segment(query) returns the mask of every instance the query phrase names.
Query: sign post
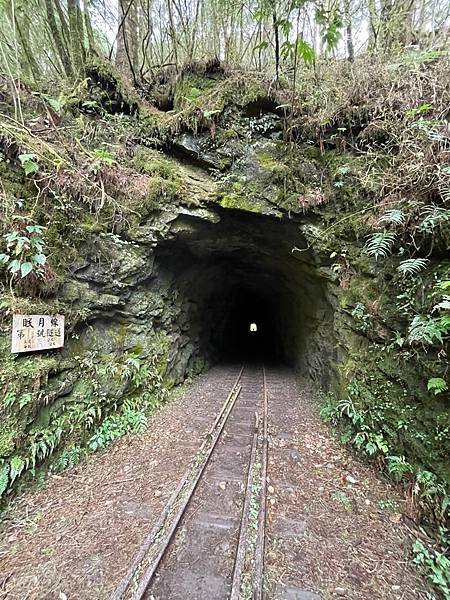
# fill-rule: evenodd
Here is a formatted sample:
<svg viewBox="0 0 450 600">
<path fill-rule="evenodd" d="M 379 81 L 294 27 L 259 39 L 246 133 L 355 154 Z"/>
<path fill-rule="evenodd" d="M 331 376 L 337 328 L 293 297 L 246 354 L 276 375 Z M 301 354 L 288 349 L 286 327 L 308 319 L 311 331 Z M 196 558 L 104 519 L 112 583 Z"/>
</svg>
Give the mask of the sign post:
<svg viewBox="0 0 450 600">
<path fill-rule="evenodd" d="M 13 315 L 11 353 L 17 353 L 35 351 L 40 351 L 50 349 L 60 348 L 64 346 L 64 316 L 60 315 L 18 315 Z"/>
</svg>

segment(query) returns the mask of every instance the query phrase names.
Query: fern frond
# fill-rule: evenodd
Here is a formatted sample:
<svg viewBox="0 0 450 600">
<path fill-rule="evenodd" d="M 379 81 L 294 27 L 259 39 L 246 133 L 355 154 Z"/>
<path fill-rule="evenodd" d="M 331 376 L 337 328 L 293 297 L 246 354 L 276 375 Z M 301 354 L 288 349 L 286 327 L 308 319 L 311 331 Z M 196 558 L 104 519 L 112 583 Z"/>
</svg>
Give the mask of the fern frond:
<svg viewBox="0 0 450 600">
<path fill-rule="evenodd" d="M 375 258 L 376 260 L 380 257 L 384 258 L 388 256 L 394 243 L 396 239 L 396 234 L 392 232 L 385 231 L 381 232 L 378 232 L 370 236 L 366 242 L 365 246 L 365 250 L 368 255 Z"/>
<path fill-rule="evenodd" d="M 25 467 L 25 463 L 24 459 L 19 456 L 14 456 L 10 461 L 10 471 L 11 485 L 15 480 L 15 479 L 21 475 Z"/>
<path fill-rule="evenodd" d="M 429 316 L 416 315 L 409 326 L 408 333 L 408 337 L 410 344 L 415 342 L 430 345 L 431 345 L 437 342 L 441 344 L 443 343 L 443 334 L 445 331 L 442 326 L 440 319 Z"/>
<path fill-rule="evenodd" d="M 442 225 L 450 222 L 450 210 L 434 205 L 428 205 L 430 206 L 425 206 L 422 212 L 422 215 L 425 215 L 422 221 L 419 225 L 419 231 L 426 233 L 431 233 L 438 227 Z"/>
<path fill-rule="evenodd" d="M 378 224 L 391 224 L 400 225 L 405 222 L 405 216 L 401 209 L 393 209 L 389 210 L 379 217 Z"/>
<path fill-rule="evenodd" d="M 439 377 L 428 379 L 427 388 L 430 391 L 434 391 L 434 395 L 437 395 L 442 392 L 448 390 L 448 386 L 446 382 L 443 378 Z"/>
<path fill-rule="evenodd" d="M 9 476 L 9 465 L 7 464 L 2 464 L 4 465 L 0 465 L 0 499 L 6 490 L 8 488 Z"/>
<path fill-rule="evenodd" d="M 416 275 L 426 268 L 430 261 L 428 259 L 420 258 L 410 258 L 412 259 L 407 259 L 401 262 L 397 269 L 403 276 L 410 275 Z"/>
</svg>

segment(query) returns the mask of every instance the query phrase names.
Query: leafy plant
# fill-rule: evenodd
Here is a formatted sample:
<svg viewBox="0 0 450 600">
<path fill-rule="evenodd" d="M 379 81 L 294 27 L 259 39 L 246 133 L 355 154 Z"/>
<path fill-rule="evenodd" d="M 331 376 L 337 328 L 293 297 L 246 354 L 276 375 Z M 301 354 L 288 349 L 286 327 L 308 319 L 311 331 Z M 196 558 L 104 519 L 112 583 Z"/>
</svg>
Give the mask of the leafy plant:
<svg viewBox="0 0 450 600">
<path fill-rule="evenodd" d="M 387 210 L 383 215 L 381 215 L 378 220 L 378 224 L 389 224 L 400 225 L 404 224 L 405 220 L 405 216 L 402 210 L 398 209 Z"/>
<path fill-rule="evenodd" d="M 333 491 L 332 498 L 344 506 L 345 510 L 349 511 L 352 507 L 353 503 L 352 504 L 352 499 L 344 492 L 340 490 L 338 490 L 334 492 Z"/>
<path fill-rule="evenodd" d="M 6 252 L 0 254 L 0 264 L 3 263 L 14 277 L 19 273 L 23 279 L 32 272 L 39 276 L 43 275 L 43 267 L 47 261 L 44 251 L 45 243 L 42 236 L 44 228 L 37 225 L 27 225 L 22 229 L 17 229 L 3 236 L 6 243 Z"/>
<path fill-rule="evenodd" d="M 364 247 L 368 255 L 375 258 L 377 261 L 380 256 L 384 258 L 388 256 L 396 239 L 395 233 L 387 231 L 383 231 L 371 235 L 366 242 Z"/>
<path fill-rule="evenodd" d="M 19 159 L 22 167 L 24 171 L 27 176 L 36 173 L 39 169 L 38 159 L 36 154 L 31 153 L 27 154 L 20 154 Z"/>
<path fill-rule="evenodd" d="M 109 151 L 99 148 L 94 150 L 93 159 L 90 165 L 90 171 L 97 175 L 103 165 L 112 166 L 116 162 L 113 156 Z"/>
<path fill-rule="evenodd" d="M 419 231 L 421 231 L 425 233 L 432 234 L 437 227 L 441 226 L 450 222 L 450 210 L 445 208 L 434 205 L 426 206 L 422 211 L 422 215 L 425 215 L 418 227 Z"/>
<path fill-rule="evenodd" d="M 411 475 L 414 471 L 413 466 L 406 460 L 404 456 L 397 456 L 387 456 L 387 465 L 388 471 L 393 477 L 399 481 L 405 478 L 406 475 Z"/>
<path fill-rule="evenodd" d="M 51 467 L 53 471 L 60 472 L 67 469 L 71 468 L 77 465 L 80 461 L 82 457 L 83 452 L 80 446 L 75 445 L 64 449 L 53 463 Z"/>
<path fill-rule="evenodd" d="M 25 460 L 20 456 L 14 456 L 10 461 L 10 472 L 11 486 L 17 478 L 20 477 L 26 466 Z"/>
<path fill-rule="evenodd" d="M 409 326 L 408 333 L 408 339 L 410 344 L 415 343 L 421 343 L 427 345 L 431 345 L 437 342 L 443 343 L 443 334 L 446 333 L 446 328 L 444 327 L 440 318 L 435 318 L 429 315 L 424 316 L 422 315 L 416 315 Z"/>
<path fill-rule="evenodd" d="M 9 479 L 9 464 L 7 463 L 2 463 L 4 464 L 0 464 L 0 500 L 1 498 L 8 487 Z"/>
<path fill-rule="evenodd" d="M 114 440 L 129 432 L 137 433 L 141 433 L 147 428 L 147 419 L 143 411 L 133 409 L 130 404 L 125 403 L 122 412 L 112 415 L 103 421 L 101 425 L 90 439 L 88 446 L 93 451 L 103 448 L 110 444 Z"/>
<path fill-rule="evenodd" d="M 367 312 L 365 305 L 358 301 L 355 306 L 351 313 L 357 324 L 358 329 L 363 332 L 367 332 L 369 327 L 370 321 L 370 316 Z"/>
<path fill-rule="evenodd" d="M 448 390 L 448 387 L 446 382 L 443 378 L 439 377 L 435 378 L 428 379 L 427 388 L 429 391 L 433 391 L 436 396 L 444 391 Z"/>
<path fill-rule="evenodd" d="M 408 275 L 416 275 L 425 269 L 428 265 L 430 261 L 428 259 L 420 258 L 410 258 L 412 259 L 407 259 L 401 262 L 397 268 L 400 273 L 405 276 Z"/>
<path fill-rule="evenodd" d="M 430 545 L 425 545 L 422 541 L 418 539 L 413 546 L 414 558 L 414 562 L 421 567 L 426 576 L 441 592 L 445 598 L 450 598 L 450 559 L 446 556 L 445 551 L 440 551 L 434 548 Z"/>
</svg>

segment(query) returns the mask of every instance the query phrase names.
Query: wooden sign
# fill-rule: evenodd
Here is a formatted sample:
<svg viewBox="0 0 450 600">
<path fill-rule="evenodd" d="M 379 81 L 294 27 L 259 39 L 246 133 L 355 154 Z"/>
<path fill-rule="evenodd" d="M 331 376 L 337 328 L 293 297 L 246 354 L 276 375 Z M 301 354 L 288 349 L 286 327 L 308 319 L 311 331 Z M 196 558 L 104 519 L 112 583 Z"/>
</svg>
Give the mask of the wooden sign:
<svg viewBox="0 0 450 600">
<path fill-rule="evenodd" d="M 64 346 L 64 316 L 60 315 L 13 315 L 11 353 L 17 353 L 35 351 L 59 348 Z"/>
</svg>

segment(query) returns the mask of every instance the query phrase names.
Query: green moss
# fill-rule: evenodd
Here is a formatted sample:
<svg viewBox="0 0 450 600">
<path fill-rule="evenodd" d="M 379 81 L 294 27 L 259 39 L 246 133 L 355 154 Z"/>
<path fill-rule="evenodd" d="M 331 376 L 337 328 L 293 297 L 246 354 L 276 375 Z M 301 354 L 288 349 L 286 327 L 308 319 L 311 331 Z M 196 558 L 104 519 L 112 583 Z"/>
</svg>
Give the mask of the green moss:
<svg viewBox="0 0 450 600">
<path fill-rule="evenodd" d="M 12 417 L 5 422 L 5 418 L 3 418 L 2 423 L 0 427 L 0 458 L 10 456 L 8 455 L 12 454 L 15 448 L 15 439 L 17 438 L 19 431 L 16 420 Z"/>
<path fill-rule="evenodd" d="M 140 210 L 141 216 L 146 216 L 153 210 L 162 204 L 177 200 L 181 189 L 181 181 L 166 180 L 161 177 L 152 177 L 149 182 L 147 194 Z"/>
<path fill-rule="evenodd" d="M 271 153 L 265 150 L 260 150 L 256 152 L 256 154 L 259 162 L 262 168 L 272 171 L 277 170 L 284 165 L 280 165 L 280 161 L 275 158 Z"/>
<path fill-rule="evenodd" d="M 335 389 L 337 398 L 343 399 L 350 398 L 353 406 L 352 411 L 363 416 L 353 419 L 345 411 L 341 413 L 340 420 L 347 432 L 348 438 L 358 445 L 360 439 L 377 435 L 383 440 L 387 447 L 385 454 L 405 456 L 416 469 L 430 469 L 450 485 L 450 469 L 448 463 L 448 456 L 450 452 L 450 441 L 446 433 L 450 428 L 450 418 L 445 400 L 432 395 L 426 388 L 428 366 L 420 363 L 412 356 L 374 344 L 369 344 L 360 336 L 356 336 L 353 345 L 354 350 L 339 367 L 341 378 L 340 386 Z M 362 342 L 358 351 L 355 341 L 358 337 Z"/>
<path fill-rule="evenodd" d="M 158 373 L 162 378 L 165 374 L 169 363 L 170 358 L 171 342 L 170 337 L 164 332 L 159 332 L 154 338 L 154 340 L 152 344 L 154 353 L 157 358 L 156 363 L 156 368 Z"/>
<path fill-rule="evenodd" d="M 2 183 L 2 192 L 7 196 L 17 199 L 35 199 L 36 195 L 36 190 L 30 181 L 26 179 L 23 169 L 17 165 L 12 164 L 9 160 L 2 158 L 2 154 L 0 152 L 0 180 Z"/>
<path fill-rule="evenodd" d="M 235 194 L 232 193 L 221 196 L 219 203 L 223 208 L 235 209 L 244 210 L 249 212 L 253 212 L 257 213 L 261 212 L 260 207 L 243 195 Z"/>
<path fill-rule="evenodd" d="M 103 233 L 107 231 L 107 227 L 105 223 L 99 221 L 95 218 L 93 214 L 89 213 L 85 215 L 84 220 L 79 223 L 79 227 L 81 231 L 87 234 L 94 234 Z"/>
<path fill-rule="evenodd" d="M 227 129 L 222 129 L 217 132 L 217 135 L 218 139 L 224 141 L 222 142 L 227 142 L 227 141 L 239 139 L 239 132 L 235 129 L 231 127 Z"/>
<path fill-rule="evenodd" d="M 200 75 L 194 74 L 185 74 L 177 84 L 174 99 L 174 110 L 178 112 L 195 107 L 200 107 L 204 98 L 216 87 L 217 83 L 216 81 Z"/>
<path fill-rule="evenodd" d="M 132 160 L 130 166 L 142 173 L 154 176 L 158 176 L 164 179 L 175 181 L 176 180 L 180 180 L 178 169 L 174 162 L 166 158 L 160 153 L 143 147 L 139 147 Z"/>
</svg>

